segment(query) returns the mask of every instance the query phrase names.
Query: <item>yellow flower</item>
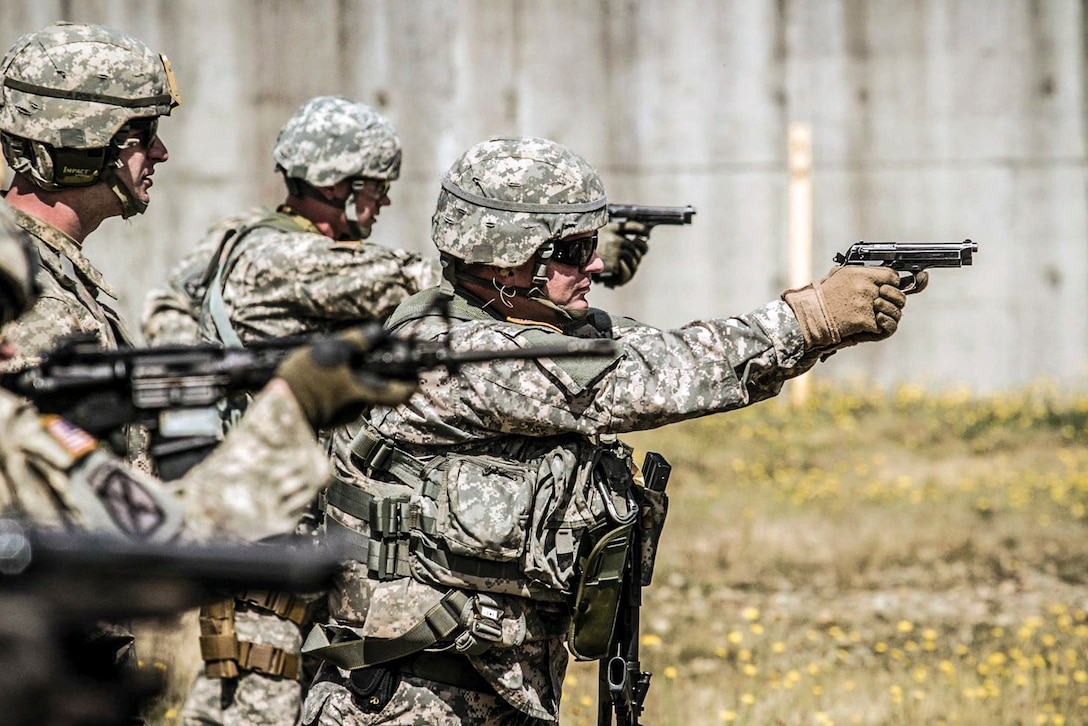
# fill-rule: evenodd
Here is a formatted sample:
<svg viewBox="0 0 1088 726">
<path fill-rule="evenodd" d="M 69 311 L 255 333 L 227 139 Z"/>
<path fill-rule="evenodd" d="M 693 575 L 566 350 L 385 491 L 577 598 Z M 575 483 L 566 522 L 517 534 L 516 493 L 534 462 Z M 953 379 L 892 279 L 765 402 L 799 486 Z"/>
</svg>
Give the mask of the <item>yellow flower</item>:
<svg viewBox="0 0 1088 726">
<path fill-rule="evenodd" d="M 643 646 L 653 648 L 661 646 L 663 641 L 661 637 L 652 633 L 643 634 L 640 641 Z"/>
<path fill-rule="evenodd" d="M 751 693 L 744 693 L 741 697 L 741 702 L 745 705 L 751 705 L 755 703 L 755 696 Z"/>
<path fill-rule="evenodd" d="M 781 654 L 785 652 L 786 648 L 785 643 L 781 641 L 777 641 L 772 644 L 771 649 L 773 653 L 777 654 Z"/>
<path fill-rule="evenodd" d="M 673 666 L 666 666 L 663 670 L 663 675 L 666 679 L 673 680 L 677 677 L 678 673 L 677 669 Z"/>
<path fill-rule="evenodd" d="M 741 632 L 734 630 L 727 635 L 727 639 L 730 643 L 735 645 L 743 642 L 745 636 Z"/>
<path fill-rule="evenodd" d="M 718 716 L 719 720 L 724 722 L 731 723 L 737 720 L 737 713 L 734 711 L 726 709 L 719 712 Z"/>
<path fill-rule="evenodd" d="M 909 621 L 905 620 L 898 621 L 897 628 L 898 632 L 903 633 L 908 633 L 913 631 L 914 627 L 913 623 Z"/>
<path fill-rule="evenodd" d="M 751 622 L 759 619 L 760 615 L 760 610 L 755 607 L 746 607 L 741 612 L 741 616 L 747 621 Z"/>
</svg>

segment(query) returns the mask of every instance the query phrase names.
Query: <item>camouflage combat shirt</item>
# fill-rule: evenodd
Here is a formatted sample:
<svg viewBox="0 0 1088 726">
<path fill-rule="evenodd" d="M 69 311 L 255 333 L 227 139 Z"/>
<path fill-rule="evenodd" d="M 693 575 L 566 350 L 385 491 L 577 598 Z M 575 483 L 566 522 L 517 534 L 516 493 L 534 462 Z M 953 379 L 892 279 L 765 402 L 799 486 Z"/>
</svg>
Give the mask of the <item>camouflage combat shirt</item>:
<svg viewBox="0 0 1088 726">
<path fill-rule="evenodd" d="M 421 387 L 409 403 L 395 408 L 375 407 L 356 425 L 337 431 L 333 439 L 333 467 L 338 477 L 356 485 L 371 482 L 353 463 L 349 444 L 359 425 L 368 425 L 423 462 L 449 451 L 485 452 L 489 442 L 573 434 L 589 438 L 655 428 L 699 416 L 740 408 L 779 394 L 784 381 L 808 370 L 818 358 L 806 350 L 796 317 L 784 302 L 774 301 L 744 316 L 694 321 L 676 330 L 661 330 L 594 310 L 590 315 L 595 332 L 619 341 L 621 354 L 587 365 L 585 360 L 506 360 L 462 365 L 456 377 L 438 369 L 421 374 Z M 524 643 L 516 647 L 495 647 L 470 660 L 508 702 L 534 718 L 557 720 L 562 681 L 568 657 L 563 643 L 567 624 L 537 612 L 543 605 L 527 598 L 497 595 L 509 618 L 525 623 Z M 360 627 L 365 634 L 389 639 L 407 631 L 422 616 L 419 603 L 435 601 L 422 592 L 430 587 L 410 579 L 382 582 L 366 579 L 365 570 L 350 565 L 329 605 L 334 622 Z M 563 340 L 554 328 L 498 319 L 463 298 L 463 307 L 475 308 L 474 318 L 453 324 L 433 315 L 396 326 L 400 311 L 390 321 L 400 333 L 447 340 L 454 350 L 497 350 Z M 430 290 L 410 299 L 404 306 L 425 307 L 424 297 L 438 294 Z"/>
<path fill-rule="evenodd" d="M 19 370 L 38 363 L 43 352 L 52 349 L 61 336 L 77 333 L 93 333 L 104 347 L 114 349 L 121 345 L 133 345 L 133 338 L 115 308 L 116 294 L 82 253 L 80 245 L 60 230 L 1 201 L 12 221 L 28 233 L 40 254 L 42 266 L 38 276 L 42 291 L 35 305 L 15 322 L 4 327 L 4 336 L 17 347 L 17 357 L 0 365 L 3 370 Z"/>
<path fill-rule="evenodd" d="M 262 208 L 255 208 L 245 213 L 224 218 L 211 226 L 193 249 L 172 268 L 164 285 L 151 290 L 145 298 L 141 318 L 142 335 L 149 346 L 158 346 L 180 344 L 193 344 L 200 341 L 200 329 L 199 320 L 203 289 L 202 284 L 210 262 L 226 234 L 267 216 L 268 211 Z"/>
<path fill-rule="evenodd" d="M 287 388 L 274 385 L 258 396 L 250 412 L 212 453 L 178 480 L 164 483 L 127 466 L 98 446 L 94 437 L 54 416 L 40 416 L 32 404 L 0 388 L 0 425 L 6 433 L 0 440 L 0 511 L 39 524 L 80 529 L 115 529 L 141 538 L 173 536 L 180 517 L 186 536 L 201 538 L 230 536 L 252 541 L 273 535 L 290 533 L 311 500 L 327 481 L 328 462 L 299 406 Z"/>
<path fill-rule="evenodd" d="M 437 265 L 410 252 L 361 241 L 334 241 L 321 234 L 308 220 L 281 207 L 274 215 L 302 230 L 295 232 L 264 224 L 246 234 L 231 250 L 223 265 L 222 298 L 231 323 L 242 343 L 272 337 L 331 332 L 365 321 L 385 319 L 405 297 L 438 283 Z M 209 309 L 210 294 L 206 295 L 200 318 L 200 335 L 207 340 L 219 340 Z"/>
</svg>

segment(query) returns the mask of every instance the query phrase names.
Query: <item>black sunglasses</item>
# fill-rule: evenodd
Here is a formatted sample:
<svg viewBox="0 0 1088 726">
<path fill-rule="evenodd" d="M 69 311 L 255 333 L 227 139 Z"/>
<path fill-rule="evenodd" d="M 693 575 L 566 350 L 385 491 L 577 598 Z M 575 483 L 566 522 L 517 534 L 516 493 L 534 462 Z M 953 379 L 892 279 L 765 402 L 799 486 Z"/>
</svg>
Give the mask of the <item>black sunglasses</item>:
<svg viewBox="0 0 1088 726">
<path fill-rule="evenodd" d="M 579 267 L 584 267 L 592 260 L 597 248 L 598 242 L 597 234 L 592 236 L 569 240 L 556 240 L 552 242 L 553 248 L 551 259 L 564 264 Z"/>
<path fill-rule="evenodd" d="M 130 120 L 127 125 L 129 133 L 133 134 L 145 148 L 150 148 L 154 143 L 157 138 L 157 133 L 159 117 L 150 117 Z"/>
<path fill-rule="evenodd" d="M 352 189 L 355 193 L 364 192 L 375 199 L 380 199 L 388 194 L 391 187 L 391 181 L 360 177 L 352 180 Z"/>
</svg>

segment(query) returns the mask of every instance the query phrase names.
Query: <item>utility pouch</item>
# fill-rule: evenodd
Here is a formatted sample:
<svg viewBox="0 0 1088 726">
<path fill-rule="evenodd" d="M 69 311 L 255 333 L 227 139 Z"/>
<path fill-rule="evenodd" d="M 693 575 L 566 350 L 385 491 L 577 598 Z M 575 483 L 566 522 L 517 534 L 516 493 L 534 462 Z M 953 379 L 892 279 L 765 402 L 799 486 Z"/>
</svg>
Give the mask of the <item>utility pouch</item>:
<svg viewBox="0 0 1088 726">
<path fill-rule="evenodd" d="M 628 523 L 610 528 L 594 545 L 583 565 L 575 596 L 568 640 L 568 648 L 577 660 L 597 660 L 606 656 L 616 620 L 628 552 L 630 547 L 634 524 Z"/>
<path fill-rule="evenodd" d="M 489 456 L 449 456 L 448 465 L 432 473 L 442 478 L 434 515 L 441 536 L 451 553 L 500 562 L 518 562 L 524 550 L 527 525 L 532 505 L 535 473 L 526 466 Z"/>
<path fill-rule="evenodd" d="M 328 681 L 344 687 L 349 691 L 356 706 L 366 713 L 376 713 L 384 709 L 399 685 L 400 673 L 398 668 L 391 664 L 383 664 L 349 671 L 347 677 L 332 663 L 323 661 L 318 669 L 313 683 Z M 340 632 L 332 639 L 335 644 L 352 638 L 346 633 Z"/>
<path fill-rule="evenodd" d="M 378 666 L 350 671 L 345 685 L 352 695 L 352 699 L 359 708 L 368 713 L 376 713 L 384 709 L 392 697 L 399 684 L 400 676 L 399 672 L 395 667 Z"/>
<path fill-rule="evenodd" d="M 589 532 L 588 541 L 592 543 L 589 553 L 581 563 L 580 575 L 574 597 L 568 647 L 577 660 L 596 660 L 606 656 L 614 628 L 635 527 L 640 525 L 640 509 L 636 501 L 632 474 L 626 457 L 617 456 L 612 451 L 602 451 L 592 470 L 593 483 L 604 504 L 607 519 Z"/>
</svg>

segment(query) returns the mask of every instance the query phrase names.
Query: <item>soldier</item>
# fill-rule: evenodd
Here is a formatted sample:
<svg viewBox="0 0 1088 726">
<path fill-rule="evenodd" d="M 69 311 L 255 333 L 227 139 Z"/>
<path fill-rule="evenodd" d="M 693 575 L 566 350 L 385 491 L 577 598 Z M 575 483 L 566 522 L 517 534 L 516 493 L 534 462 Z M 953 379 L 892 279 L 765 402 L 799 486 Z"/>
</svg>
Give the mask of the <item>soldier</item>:
<svg viewBox="0 0 1088 726">
<path fill-rule="evenodd" d="M 315 441 L 315 430 L 358 413 L 362 404 L 406 399 L 415 386 L 369 378 L 364 384 L 343 363 L 331 366 L 302 349 L 288 356 L 276 377 L 257 398 L 248 417 L 230 432 L 223 445 L 171 487 L 121 463 L 85 432 L 55 416 L 41 416 L 30 403 L 0 388 L 0 425 L 6 433 L 0 439 L 0 514 L 42 526 L 102 531 L 146 541 L 165 541 L 180 535 L 189 537 L 232 536 L 251 540 L 290 532 L 304 509 L 329 476 L 327 460 Z M 13 223 L 6 208 L 0 206 L 0 324 L 8 324 L 33 305 L 40 290 L 35 284 L 37 251 L 23 230 Z M 112 667 L 132 665 L 132 637 L 124 626 L 102 623 L 81 646 L 79 664 L 95 677 L 106 679 Z M 366 338 L 355 330 L 330 343 L 349 352 L 366 351 Z M 9 342 L 0 340 L 0 359 L 15 354 Z"/>
<path fill-rule="evenodd" d="M 513 348 L 569 336 L 614 338 L 622 351 L 612 359 L 502 361 L 462 366 L 458 378 L 440 372 L 424 374 L 419 392 L 404 406 L 373 408 L 356 424 L 334 436 L 334 479 L 327 492 L 326 535 L 361 554 L 347 567 L 330 599 L 331 625 L 311 631 L 304 650 L 325 660 L 303 706 L 303 724 L 553 724 L 557 719 L 568 652 L 586 632 L 611 632 L 615 609 L 580 604 L 606 601 L 623 565 L 601 560 L 598 582 L 585 578 L 588 551 L 629 516 L 637 465 L 615 435 L 742 407 L 778 394 L 783 384 L 841 347 L 888 338 L 897 328 L 905 300 L 892 270 L 847 266 L 740 317 L 700 320 L 666 332 L 588 306 L 592 276 L 604 267 L 596 251 L 596 234 L 605 222 L 606 196 L 598 174 L 580 157 L 558 143 L 536 138 L 496 138 L 469 148 L 443 177 L 431 234 L 442 256 L 444 282 L 403 302 L 386 324 L 392 331 L 448 341 L 454 349 Z M 435 301 L 445 298 L 449 318 L 436 313 Z M 570 628 L 577 609 L 579 628 Z"/>
<path fill-rule="evenodd" d="M 390 204 L 389 187 L 400 175 L 401 144 L 390 122 L 371 107 L 341 97 L 321 96 L 306 101 L 284 125 L 272 151 L 276 171 L 283 176 L 288 196 L 276 210 L 255 210 L 214 225 L 193 253 L 178 265 L 165 288 L 151 292 L 145 307 L 144 334 L 152 344 L 191 342 L 194 335 L 229 345 L 243 345 L 269 337 L 326 333 L 362 322 L 384 319 L 404 298 L 439 281 L 436 266 L 417 255 L 367 241 L 382 209 Z M 320 603 L 321 595 L 246 592 L 235 600 L 202 609 L 202 648 L 207 664 L 194 683 L 182 713 L 186 724 L 294 724 L 301 703 L 300 626 Z M 224 649 L 208 647 L 225 633 L 233 633 L 237 644 Z"/>
<path fill-rule="evenodd" d="M 186 342 L 197 325 L 203 338 L 235 345 L 273 336 L 328 332 L 363 321 L 384 319 L 404 298 L 439 281 L 434 263 L 408 252 L 367 242 L 382 209 L 390 204 L 389 187 L 400 176 L 401 144 L 390 122 L 371 107 L 341 97 L 321 96 L 305 102 L 284 125 L 272 151 L 276 171 L 283 176 L 287 191 L 285 202 L 274 210 L 255 210 L 214 225 L 196 249 L 174 269 L 166 287 L 151 292 L 147 299 L 142 323 L 149 343 Z"/>
<path fill-rule="evenodd" d="M 41 352 L 52 348 L 60 335 L 93 332 L 105 347 L 132 343 L 133 338 L 114 307 L 117 296 L 82 252 L 83 244 L 105 219 L 116 216 L 130 217 L 147 210 L 155 165 L 168 160 L 168 150 L 157 134 L 159 120 L 180 103 L 169 61 L 132 36 L 103 26 L 61 22 L 19 38 L 0 64 L 0 144 L 15 177 L 3 201 L 15 223 L 29 233 L 42 259 L 41 280 L 42 292 L 35 306 L 5 331 L 20 353 L 4 367 L 11 371 L 36 363 Z"/>
</svg>

